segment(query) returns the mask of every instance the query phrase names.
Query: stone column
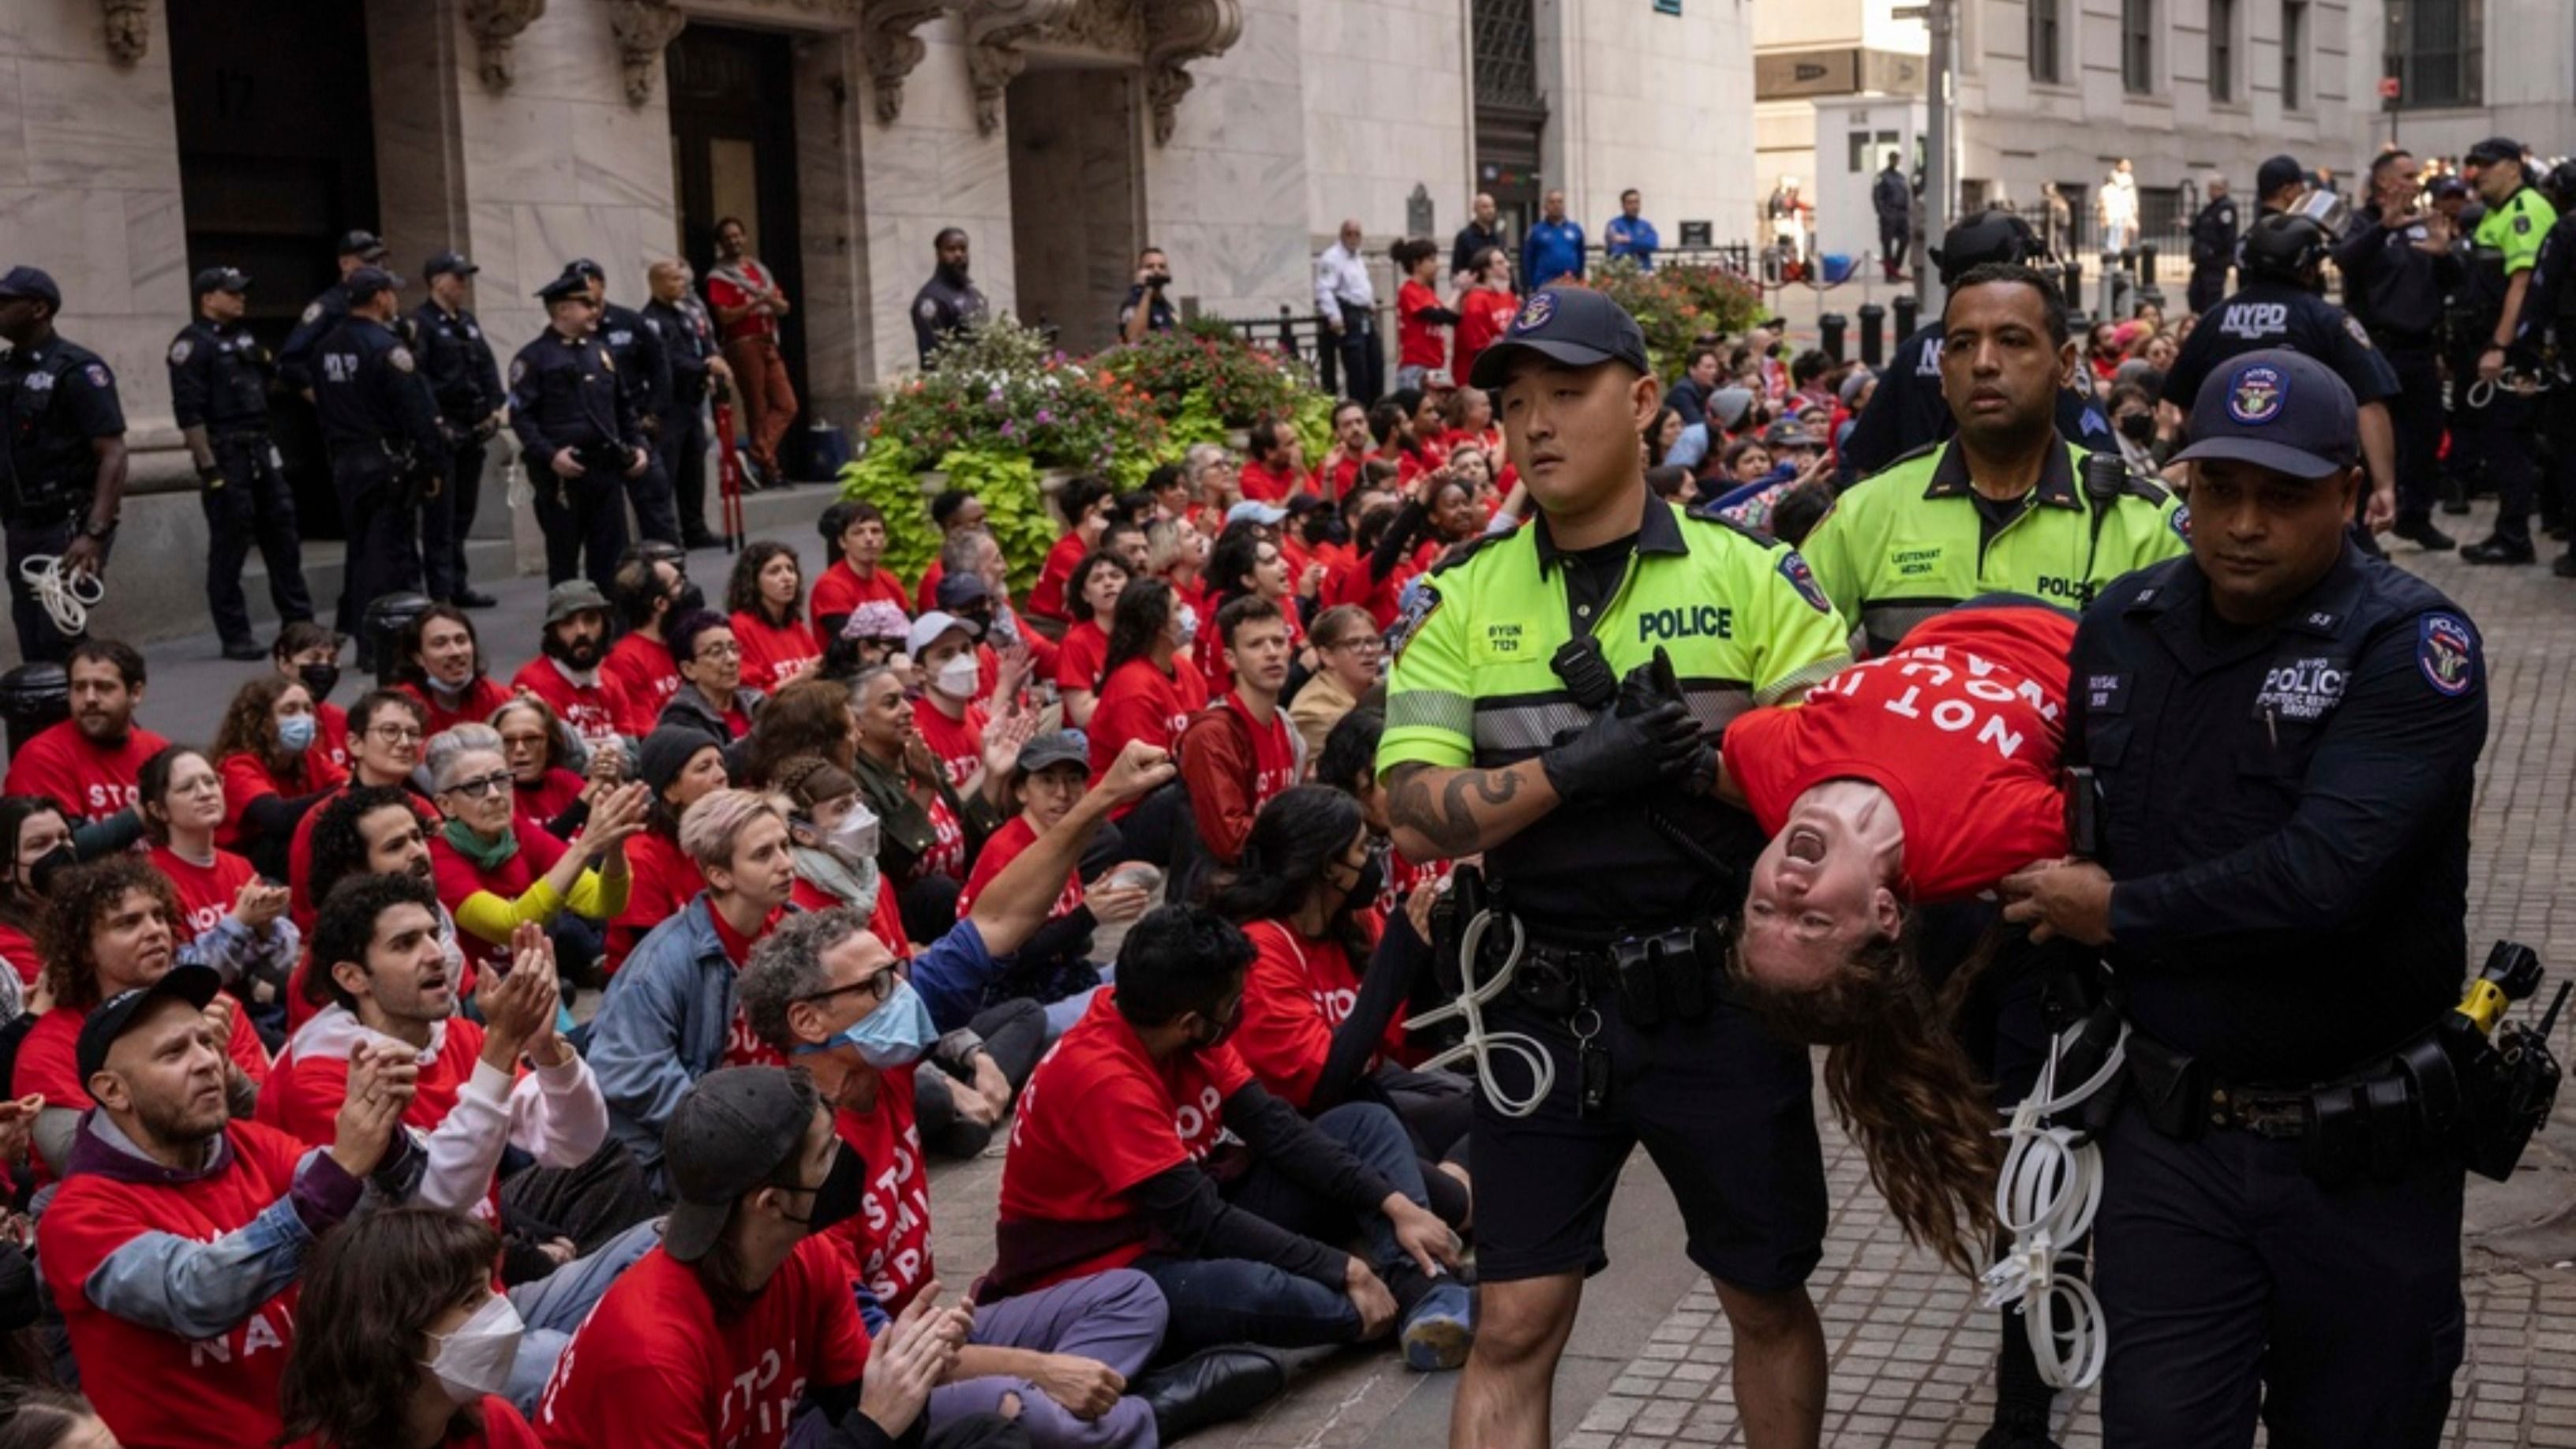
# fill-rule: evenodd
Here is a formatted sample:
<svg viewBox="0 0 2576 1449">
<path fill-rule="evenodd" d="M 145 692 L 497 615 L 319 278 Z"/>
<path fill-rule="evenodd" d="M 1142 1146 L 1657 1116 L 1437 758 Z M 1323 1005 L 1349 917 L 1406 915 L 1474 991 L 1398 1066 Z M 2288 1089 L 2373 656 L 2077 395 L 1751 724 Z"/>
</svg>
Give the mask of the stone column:
<svg viewBox="0 0 2576 1449">
<path fill-rule="evenodd" d="M 797 300 L 806 317 L 806 414 L 853 427 L 882 367 L 878 338 L 864 320 L 872 291 L 864 157 L 880 129 L 864 96 L 866 71 L 856 30 L 801 38 L 794 48 L 794 107 L 804 297 Z"/>
<path fill-rule="evenodd" d="M 971 235 L 971 273 L 993 308 L 1009 310 L 1016 307 L 1006 123 L 987 135 L 978 127 L 961 22 L 945 15 L 915 31 L 926 55 L 903 84 L 900 116 L 889 125 L 875 119 L 875 82 L 867 81 L 869 105 L 852 109 L 868 118 L 854 156 L 859 184 L 853 193 L 864 216 L 864 263 L 858 273 L 868 287 L 865 324 L 872 337 L 874 373 L 881 378 L 915 368 L 917 356 L 910 319 L 911 299 L 934 268 L 934 236 L 947 225 L 962 226 Z"/>
</svg>

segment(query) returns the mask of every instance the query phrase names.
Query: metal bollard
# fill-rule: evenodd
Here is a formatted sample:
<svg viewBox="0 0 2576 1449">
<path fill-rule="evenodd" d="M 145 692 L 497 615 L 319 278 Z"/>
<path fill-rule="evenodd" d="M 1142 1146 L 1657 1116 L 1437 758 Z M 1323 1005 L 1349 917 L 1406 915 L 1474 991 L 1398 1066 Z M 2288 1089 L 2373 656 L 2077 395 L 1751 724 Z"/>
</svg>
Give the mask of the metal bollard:
<svg viewBox="0 0 2576 1449">
<path fill-rule="evenodd" d="M 1900 293 L 1894 304 L 1895 331 L 1899 338 L 1909 337 L 1916 331 L 1919 321 L 1920 301 L 1910 293 Z"/>
<path fill-rule="evenodd" d="M 2061 281 L 2065 306 L 2070 312 L 2081 311 L 2083 307 L 2083 271 L 2080 262 L 2069 261 L 2061 268 Z"/>
<path fill-rule="evenodd" d="M 1858 310 L 1860 355 L 1863 362 L 1874 370 L 1884 366 L 1885 346 L 1884 330 L 1887 312 L 1885 307 L 1873 301 L 1864 303 Z"/>
<path fill-rule="evenodd" d="M 1841 313 L 1827 312 L 1818 317 L 1822 349 L 1836 365 L 1842 363 L 1846 358 L 1845 343 L 1848 321 Z"/>
</svg>

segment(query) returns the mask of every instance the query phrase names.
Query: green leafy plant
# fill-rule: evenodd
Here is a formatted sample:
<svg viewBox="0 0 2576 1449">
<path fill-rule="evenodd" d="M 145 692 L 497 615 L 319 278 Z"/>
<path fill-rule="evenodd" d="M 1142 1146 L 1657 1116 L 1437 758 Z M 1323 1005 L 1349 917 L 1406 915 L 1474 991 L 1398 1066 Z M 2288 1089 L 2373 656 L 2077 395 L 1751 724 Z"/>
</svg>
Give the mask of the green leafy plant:
<svg viewBox="0 0 2576 1449">
<path fill-rule="evenodd" d="M 1202 396 L 1198 405 L 1212 413 L 1222 428 L 1244 428 L 1262 416 L 1288 416 L 1311 385 L 1302 365 L 1244 342 L 1231 328 L 1201 329 L 1152 335 L 1142 344 L 1120 349 L 1103 359 L 1103 365 L 1116 377 L 1137 387 L 1165 421 L 1178 421 L 1194 393 Z"/>
<path fill-rule="evenodd" d="M 841 497 L 873 503 L 885 516 L 889 542 L 881 566 L 901 578 L 917 578 L 937 554 L 941 534 L 929 514 L 918 476 L 923 465 L 897 439 L 875 438 L 858 458 L 843 467 L 839 474 Z"/>
<path fill-rule="evenodd" d="M 949 338 L 932 354 L 933 371 L 903 382 L 886 394 L 868 432 L 871 439 L 893 437 L 917 457 L 936 457 L 961 448 L 1024 456 L 1042 468 L 1108 469 L 1121 452 L 1140 447 L 1150 451 L 1160 446 L 1161 420 L 1142 394 L 1099 369 L 1048 351 L 1044 337 L 1004 314 Z"/>
<path fill-rule="evenodd" d="M 1669 375 L 1700 336 L 1743 334 L 1766 314 L 1760 288 L 1750 279 L 1716 267 L 1667 264 L 1650 272 L 1641 270 L 1631 258 L 1613 258 L 1595 269 L 1586 283 L 1616 301 L 1637 320 L 1646 337 L 1649 355 L 1659 374 Z"/>
<path fill-rule="evenodd" d="M 1023 593 L 1034 584 L 1045 557 L 1063 531 L 1042 493 L 1039 470 L 1025 457 L 980 450 L 953 450 L 940 458 L 937 467 L 947 475 L 947 486 L 971 493 L 986 506 L 986 526 L 1002 548 L 1015 593 Z"/>
</svg>

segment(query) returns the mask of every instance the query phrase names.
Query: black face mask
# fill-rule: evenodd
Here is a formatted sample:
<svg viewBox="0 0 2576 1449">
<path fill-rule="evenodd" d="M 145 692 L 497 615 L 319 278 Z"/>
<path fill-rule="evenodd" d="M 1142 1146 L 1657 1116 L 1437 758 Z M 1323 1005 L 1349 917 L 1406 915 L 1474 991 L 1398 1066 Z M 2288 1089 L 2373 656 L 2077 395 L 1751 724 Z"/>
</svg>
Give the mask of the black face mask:
<svg viewBox="0 0 2576 1449">
<path fill-rule="evenodd" d="M 684 580 L 672 598 L 672 615 L 705 610 L 706 598 L 702 588 L 694 581 Z"/>
<path fill-rule="evenodd" d="M 1241 1025 L 1245 1014 L 1243 1005 L 1239 999 L 1234 1011 L 1227 1020 L 1214 1024 L 1214 1029 L 1206 1035 L 1194 1037 L 1197 1050 L 1211 1050 L 1224 1044 Z"/>
<path fill-rule="evenodd" d="M 328 697 L 342 672 L 338 663 L 321 663 L 308 663 L 297 666 L 297 676 L 307 689 L 313 701 L 318 704 Z"/>
<path fill-rule="evenodd" d="M 49 894 L 54 879 L 62 872 L 79 864 L 79 855 L 72 844 L 65 842 L 54 847 L 37 858 L 24 873 L 30 892 L 41 897 Z"/>
<path fill-rule="evenodd" d="M 823 1183 L 815 1189 L 812 1207 L 807 1216 L 798 1218 L 791 1214 L 781 1214 L 806 1228 L 809 1235 L 825 1231 L 858 1215 L 863 1206 L 867 1175 L 864 1160 L 845 1143 L 836 1143 L 833 1162 Z"/>
<path fill-rule="evenodd" d="M 1373 842 L 1367 858 L 1351 888 L 1348 899 L 1353 909 L 1374 905 L 1384 887 L 1386 877 L 1383 847 Z"/>
<path fill-rule="evenodd" d="M 2155 434 L 2155 418 L 2150 412 L 2134 412 L 2120 417 L 2116 424 L 2119 433 L 2134 442 L 2143 444 L 2152 441 Z"/>
</svg>

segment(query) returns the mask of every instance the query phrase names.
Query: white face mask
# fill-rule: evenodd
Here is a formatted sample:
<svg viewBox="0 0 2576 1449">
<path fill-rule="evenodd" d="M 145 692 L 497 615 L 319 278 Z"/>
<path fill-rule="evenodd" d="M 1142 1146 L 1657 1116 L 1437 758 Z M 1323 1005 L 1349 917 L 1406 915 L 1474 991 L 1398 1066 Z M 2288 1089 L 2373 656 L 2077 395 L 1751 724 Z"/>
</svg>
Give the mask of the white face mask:
<svg viewBox="0 0 2576 1449">
<path fill-rule="evenodd" d="M 430 1369 L 450 1398 L 462 1407 L 505 1393 L 526 1326 L 509 1299 L 495 1293 L 463 1323 L 446 1336 L 431 1335 L 437 1346 L 433 1358 L 422 1365 Z"/>
<path fill-rule="evenodd" d="M 1188 649 L 1196 638 L 1200 623 L 1198 613 L 1193 605 L 1181 603 L 1178 613 L 1177 632 L 1179 648 Z"/>
<path fill-rule="evenodd" d="M 881 835 L 879 818 L 863 803 L 854 803 L 847 815 L 826 835 L 827 846 L 852 862 L 873 860 L 878 853 Z"/>
<path fill-rule="evenodd" d="M 932 680 L 932 687 L 954 699 L 969 700 L 975 695 L 980 679 L 980 667 L 976 654 L 971 649 L 952 657 L 937 670 Z"/>
</svg>

